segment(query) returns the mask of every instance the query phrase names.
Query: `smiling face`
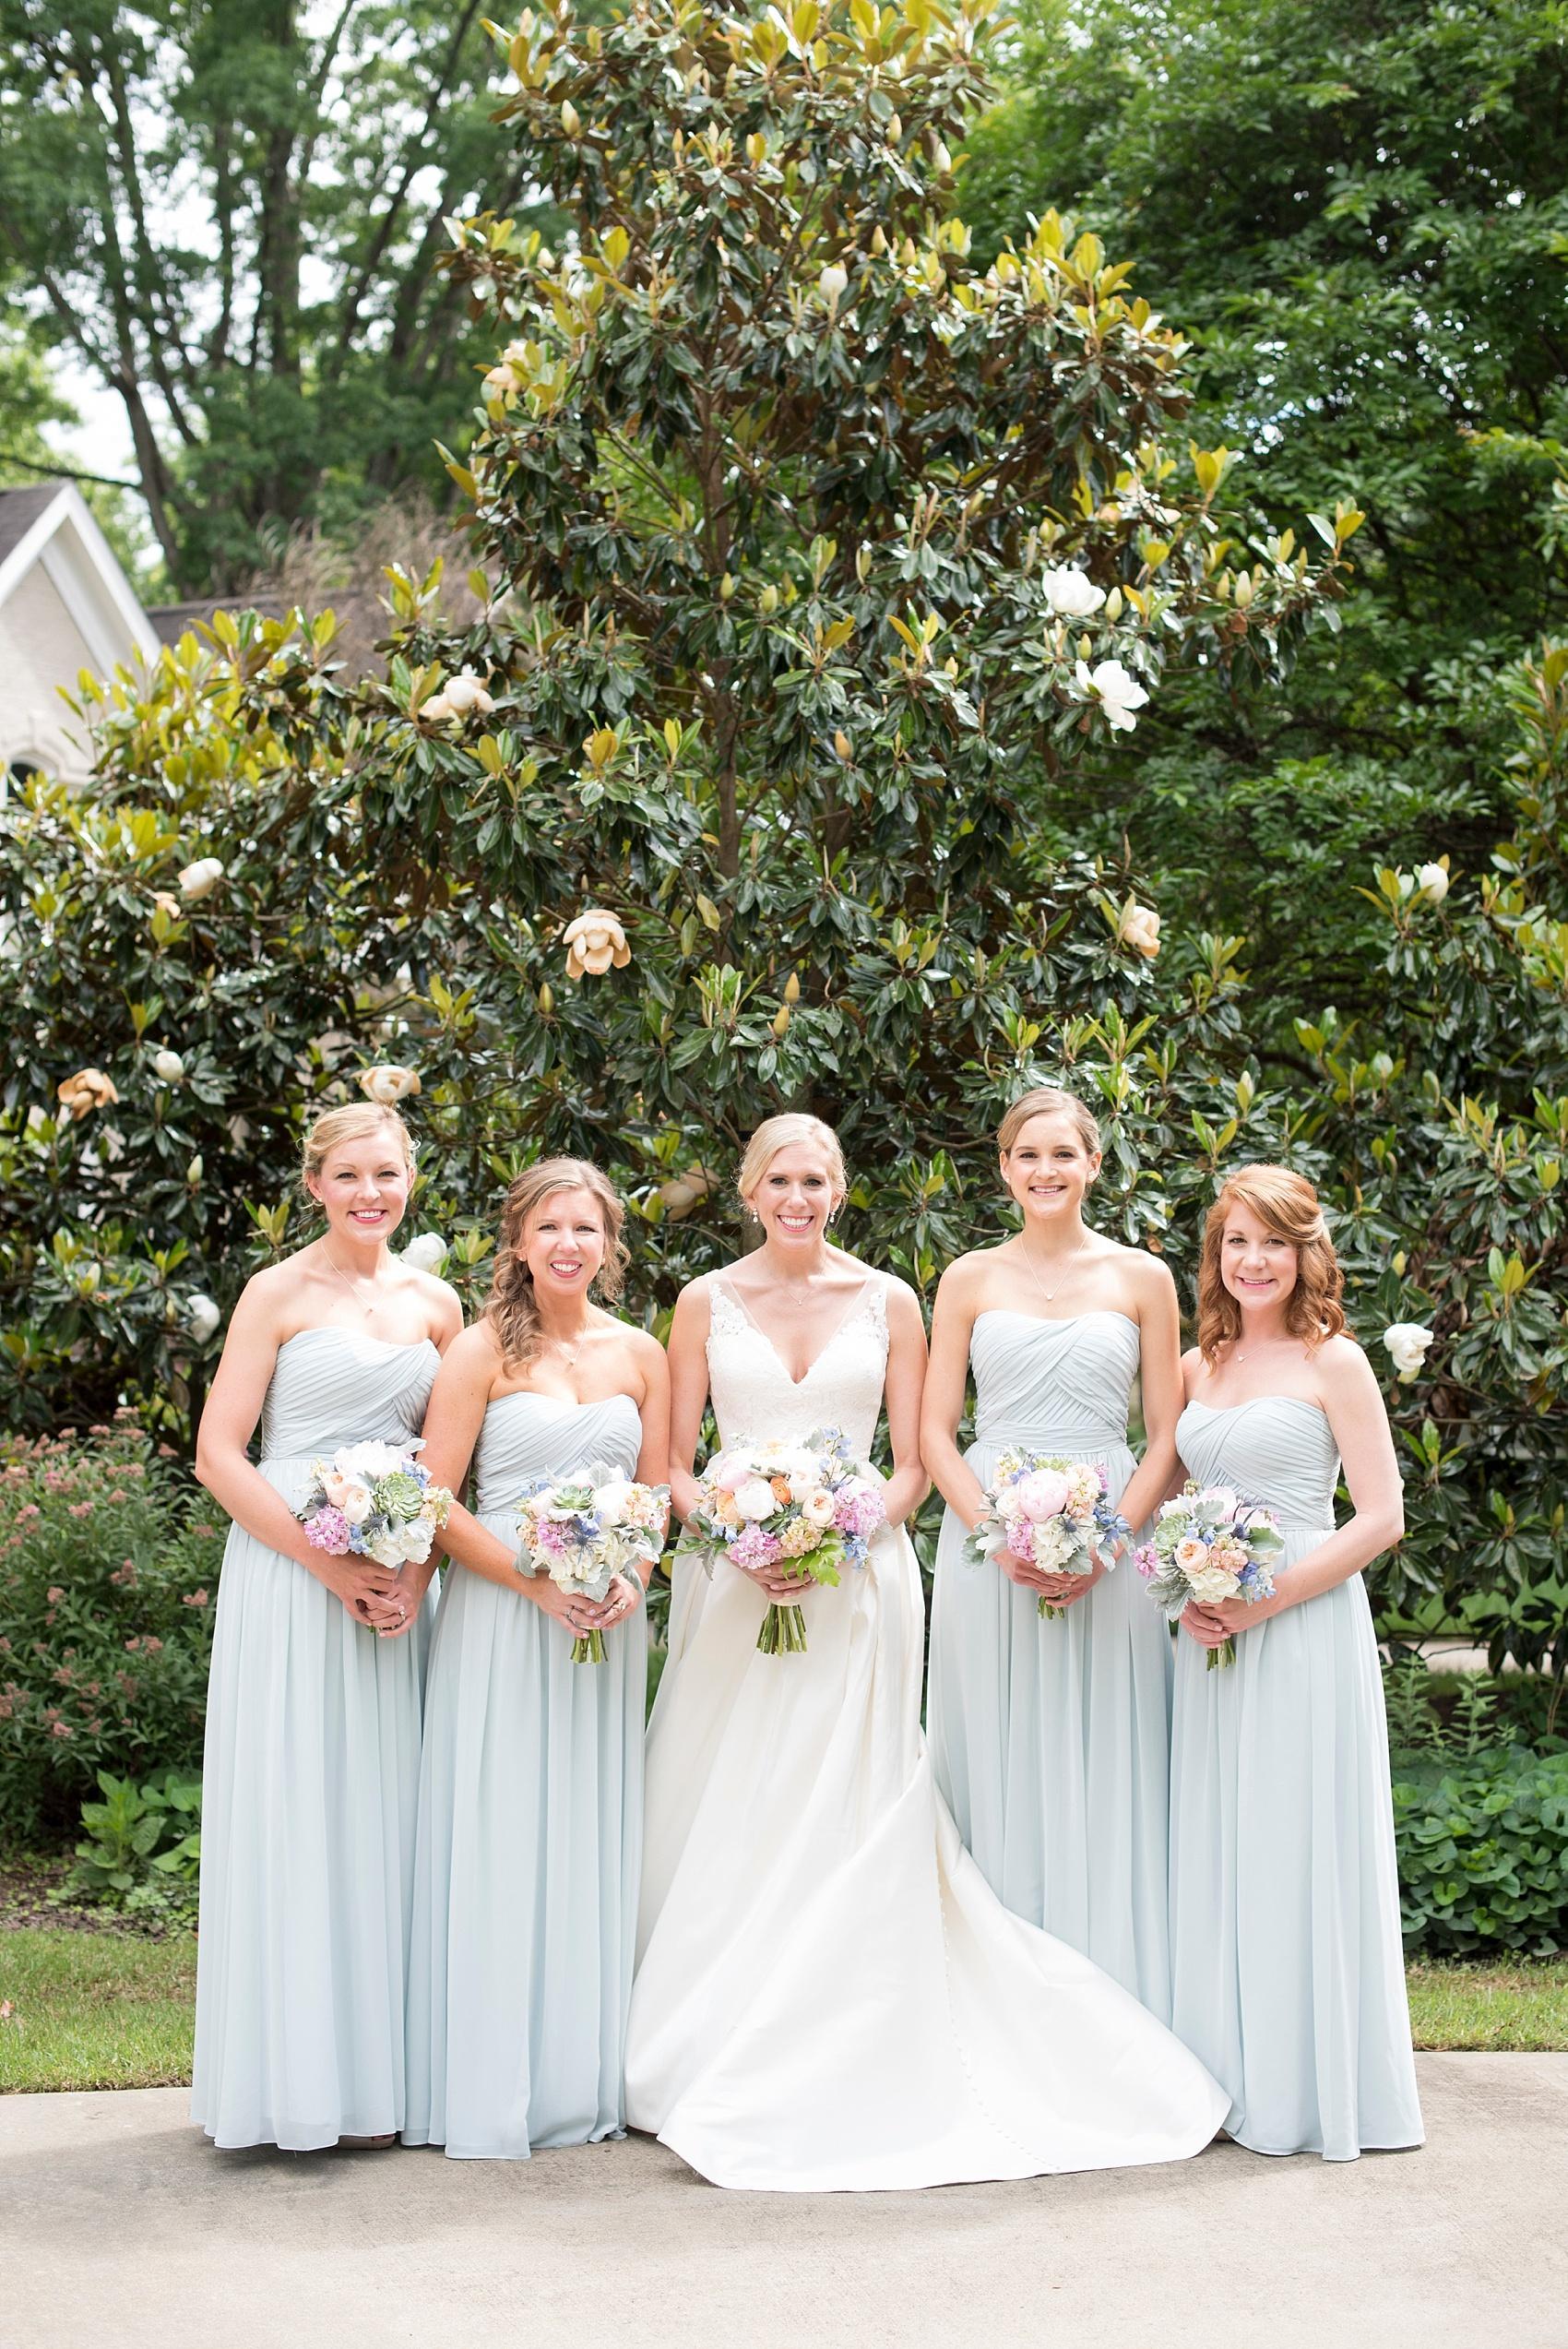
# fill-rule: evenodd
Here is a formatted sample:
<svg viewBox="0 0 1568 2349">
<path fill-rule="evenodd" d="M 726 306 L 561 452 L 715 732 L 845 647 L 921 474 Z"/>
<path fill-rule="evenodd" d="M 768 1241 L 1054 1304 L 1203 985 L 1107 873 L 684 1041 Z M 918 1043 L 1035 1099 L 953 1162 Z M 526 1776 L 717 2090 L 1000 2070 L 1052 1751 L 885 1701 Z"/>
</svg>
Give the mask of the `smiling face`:
<svg viewBox="0 0 1568 2349">
<path fill-rule="evenodd" d="M 601 1205 L 592 1191 L 585 1187 L 572 1187 L 549 1194 L 529 1215 L 518 1245 L 538 1297 L 565 1302 L 585 1295 L 605 1259 L 607 1239 Z"/>
<path fill-rule="evenodd" d="M 1283 1307 L 1296 1287 L 1301 1265 L 1297 1248 L 1238 1199 L 1229 1208 L 1219 1243 L 1219 1270 L 1224 1287 L 1245 1315 Z"/>
<path fill-rule="evenodd" d="M 361 1246 L 389 1240 L 404 1218 L 414 1178 L 405 1154 L 400 1128 L 388 1125 L 362 1137 L 335 1145 L 325 1157 L 318 1171 L 307 1177 L 307 1188 L 326 1211 L 330 1234 Z"/>
<path fill-rule="evenodd" d="M 819 1243 L 838 1203 L 833 1170 L 825 1152 L 808 1142 L 789 1145 L 771 1157 L 758 1183 L 747 1196 L 747 1204 L 758 1217 L 766 1238 L 790 1251 L 810 1249 Z"/>
<path fill-rule="evenodd" d="M 1100 1154 L 1087 1146 L 1070 1114 L 1047 1110 L 1029 1119 L 1001 1160 L 1002 1174 L 1010 1192 L 1025 1213 L 1027 1225 L 1047 1230 L 1059 1223 L 1074 1222 L 1081 1210 L 1084 1198 L 1100 1165 Z"/>
</svg>

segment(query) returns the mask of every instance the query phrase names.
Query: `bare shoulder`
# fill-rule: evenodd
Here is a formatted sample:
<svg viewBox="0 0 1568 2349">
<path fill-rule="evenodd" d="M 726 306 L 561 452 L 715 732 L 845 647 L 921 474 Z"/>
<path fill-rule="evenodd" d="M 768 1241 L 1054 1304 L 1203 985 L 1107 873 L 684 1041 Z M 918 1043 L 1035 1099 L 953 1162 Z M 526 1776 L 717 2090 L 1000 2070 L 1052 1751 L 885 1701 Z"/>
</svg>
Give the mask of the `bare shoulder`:
<svg viewBox="0 0 1568 2349">
<path fill-rule="evenodd" d="M 663 1366 L 666 1358 L 664 1348 L 653 1333 L 639 1324 L 620 1320 L 617 1317 L 616 1327 L 633 1360 L 643 1371 Z"/>
<path fill-rule="evenodd" d="M 456 1289 L 434 1274 L 417 1268 L 408 1268 L 406 1274 L 431 1317 L 433 1331 L 445 1351 L 449 1342 L 454 1342 L 464 1327 L 463 1308 Z"/>
<path fill-rule="evenodd" d="M 1327 1397 L 1363 1398 L 1370 1392 L 1382 1396 L 1376 1375 L 1363 1349 L 1355 1338 L 1346 1332 L 1327 1338 L 1316 1348 L 1312 1357 L 1313 1373 L 1323 1393 Z"/>
<path fill-rule="evenodd" d="M 938 1302 L 959 1310 L 978 1300 L 990 1270 L 1003 1252 L 1003 1246 L 999 1246 L 967 1252 L 952 1260 L 940 1276 L 937 1292 Z"/>
<path fill-rule="evenodd" d="M 705 1333 L 710 1322 L 713 1284 L 720 1275 L 712 1272 L 700 1275 L 685 1284 L 679 1293 L 674 1308 L 671 1328 L 671 1336 Z"/>
<path fill-rule="evenodd" d="M 1141 1302 L 1146 1299 L 1151 1303 L 1171 1299 L 1176 1295 L 1174 1278 L 1164 1259 L 1146 1246 L 1112 1240 L 1108 1243 L 1106 1260 L 1126 1278 L 1134 1293 Z"/>
<path fill-rule="evenodd" d="M 920 1299 L 912 1285 L 895 1275 L 882 1274 L 885 1304 L 890 1326 L 924 1329 L 924 1318 Z"/>
<path fill-rule="evenodd" d="M 1182 1353 L 1181 1364 L 1184 1394 L 1187 1400 L 1192 1400 L 1206 1367 L 1200 1350 L 1194 1345 Z"/>
<path fill-rule="evenodd" d="M 442 1372 L 451 1379 L 491 1379 L 502 1365 L 502 1348 L 493 1323 L 485 1317 L 471 1325 L 459 1328 L 443 1353 Z"/>
<path fill-rule="evenodd" d="M 231 1333 L 257 1340 L 269 1336 L 279 1342 L 285 1335 L 303 1284 L 298 1254 L 255 1272 L 244 1284 L 231 1318 Z"/>
</svg>

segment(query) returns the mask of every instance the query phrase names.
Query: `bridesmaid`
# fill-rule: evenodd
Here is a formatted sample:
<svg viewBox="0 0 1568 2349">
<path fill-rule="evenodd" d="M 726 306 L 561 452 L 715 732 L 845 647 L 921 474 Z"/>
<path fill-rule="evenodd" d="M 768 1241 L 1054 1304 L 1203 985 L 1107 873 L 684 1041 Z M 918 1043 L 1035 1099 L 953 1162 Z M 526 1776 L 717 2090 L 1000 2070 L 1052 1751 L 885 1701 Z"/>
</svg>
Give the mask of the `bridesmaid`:
<svg viewBox="0 0 1568 2349">
<path fill-rule="evenodd" d="M 1187 1397 L 1177 1437 L 1187 1473 L 1277 1510 L 1287 1543 L 1273 1600 L 1188 1607 L 1179 1645 L 1172 1762 L 1171 1916 L 1174 2028 L 1232 2094 L 1228 2131 L 1254 2152 L 1352 2160 L 1364 2149 L 1412 2147 L 1423 2141 L 1408 2017 L 1382 1676 L 1362 1570 L 1403 1535 L 1402 1487 L 1381 1392 L 1363 1352 L 1345 1331 L 1341 1275 L 1313 1186 L 1288 1169 L 1259 1164 L 1227 1180 L 1207 1217 L 1199 1279 L 1199 1347 L 1183 1361 Z M 1342 1460 L 1354 1514 L 1336 1531 L 1333 1504 Z M 1209 1672 L 1206 1651 L 1235 1636 L 1235 1665 Z"/>
<path fill-rule="evenodd" d="M 311 1461 L 351 1441 L 413 1442 L 441 1354 L 462 1325 L 455 1293 L 388 1252 L 414 1182 L 410 1138 L 396 1114 L 365 1103 L 330 1112 L 315 1121 L 304 1147 L 303 1186 L 327 1219 L 324 1236 L 250 1281 L 238 1302 L 200 1425 L 196 1473 L 232 1520 L 220 1580 L 207 1711 L 193 2117 L 220 2148 L 268 2143 L 293 2150 L 392 2143 L 404 2118 L 403 2011 L 426 1628 L 420 1617 L 434 1561 L 396 1571 L 312 1549 L 291 1510 L 312 1485 Z M 246 1455 L 259 1418 L 260 1464 Z"/>
<path fill-rule="evenodd" d="M 531 2149 L 600 2140 L 623 2130 L 623 2060 L 639 1884 L 647 1641 L 641 1587 L 621 1576 L 600 1604 L 518 1570 L 516 1503 L 526 1479 L 604 1464 L 647 1482 L 663 1481 L 668 1444 L 668 1377 L 662 1347 L 590 1301 L 590 1288 L 613 1300 L 626 1263 L 621 1202 L 602 1173 L 586 1162 L 556 1157 L 527 1170 L 508 1190 L 492 1292 L 483 1318 L 453 1343 L 436 1380 L 426 1421 L 426 1464 L 454 1490 L 474 1459 L 474 1519 L 454 1512 L 443 1539 L 457 1568 L 447 1576 L 431 1659 L 420 1796 L 408 2028 L 408 2145 L 442 2144 L 450 2156 L 528 2159 Z M 572 1640 L 596 1626 L 606 1629 L 604 1663 L 574 1664 Z"/>
<path fill-rule="evenodd" d="M 1167 1927 L 1168 1776 L 1171 1666 L 1170 1634 L 1129 1568 L 1078 1578 L 1046 1575 L 1007 1555 L 978 1567 L 964 1561 L 963 1539 L 983 1513 L 983 1490 L 1002 1450 L 1013 1445 L 1103 1465 L 1111 1496 L 1136 1528 L 1166 1492 L 1172 1471 L 1181 1394 L 1178 1305 L 1170 1273 L 1154 1256 L 1097 1234 L 1084 1222 L 1084 1205 L 1101 1166 L 1100 1135 L 1089 1110 L 1072 1093 L 1044 1086 L 1013 1103 L 998 1132 L 1002 1178 L 1024 1220 L 1016 1237 L 956 1259 L 939 1283 L 921 1425 L 922 1458 L 947 1503 L 935 1568 L 927 1727 L 938 1783 L 977 1862 L 1006 1906 L 1087 1955 L 1163 2021 L 1170 2012 Z M 1133 1380 L 1139 1379 L 1147 1449 L 1136 1469 L 1126 1440 Z M 964 1454 L 956 1441 L 971 1368 L 976 1389 L 975 1442 Z M 1041 1595 L 1068 1611 L 1057 1620 L 1039 1616 Z"/>
</svg>

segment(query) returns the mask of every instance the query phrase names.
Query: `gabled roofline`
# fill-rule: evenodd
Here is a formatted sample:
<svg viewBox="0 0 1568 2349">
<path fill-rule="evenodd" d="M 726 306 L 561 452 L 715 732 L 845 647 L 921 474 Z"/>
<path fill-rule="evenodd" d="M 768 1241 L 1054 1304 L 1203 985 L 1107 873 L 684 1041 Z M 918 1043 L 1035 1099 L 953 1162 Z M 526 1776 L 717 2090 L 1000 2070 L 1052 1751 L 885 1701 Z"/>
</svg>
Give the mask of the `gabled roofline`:
<svg viewBox="0 0 1568 2349">
<path fill-rule="evenodd" d="M 0 606 L 37 563 L 42 565 L 71 611 L 101 669 L 106 675 L 125 658 L 125 638 L 149 662 L 157 658 L 161 643 L 89 508 L 73 484 L 62 483 L 52 500 L 0 565 Z M 116 620 L 125 636 L 116 640 L 113 624 Z"/>
</svg>

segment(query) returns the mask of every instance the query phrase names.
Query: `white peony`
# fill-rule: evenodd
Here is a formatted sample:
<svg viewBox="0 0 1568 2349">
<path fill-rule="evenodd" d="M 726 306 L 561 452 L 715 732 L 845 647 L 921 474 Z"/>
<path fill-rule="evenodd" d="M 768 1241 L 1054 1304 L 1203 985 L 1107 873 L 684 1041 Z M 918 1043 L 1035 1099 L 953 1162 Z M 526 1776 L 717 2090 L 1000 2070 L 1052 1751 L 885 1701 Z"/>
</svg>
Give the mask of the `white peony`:
<svg viewBox="0 0 1568 2349">
<path fill-rule="evenodd" d="M 1222 1567 L 1217 1567 L 1210 1559 L 1186 1571 L 1192 1596 L 1200 1603 L 1210 1604 L 1221 1604 L 1238 1595 L 1239 1584 L 1236 1577 Z"/>
<path fill-rule="evenodd" d="M 1082 660 L 1076 665 L 1076 680 L 1082 693 L 1099 700 L 1112 731 L 1133 731 L 1136 721 L 1134 712 L 1148 701 L 1148 694 L 1119 660 L 1110 659 L 1101 662 L 1091 671 Z"/>
<path fill-rule="evenodd" d="M 595 1488 L 594 1511 L 602 1528 L 614 1528 L 624 1522 L 627 1513 L 628 1481 L 622 1477 Z"/>
<path fill-rule="evenodd" d="M 1419 867 L 1415 876 L 1418 888 L 1432 904 L 1441 903 L 1449 890 L 1449 875 L 1444 865 L 1437 863 L 1428 863 Z"/>
<path fill-rule="evenodd" d="M 221 1322 L 221 1314 L 216 1303 L 204 1294 L 196 1293 L 187 1300 L 185 1310 L 186 1326 L 198 1343 L 204 1343 L 213 1336 Z"/>
<path fill-rule="evenodd" d="M 177 1083 L 183 1080 L 184 1074 L 184 1065 L 180 1054 L 169 1048 L 161 1048 L 152 1055 L 152 1065 L 156 1074 L 166 1082 Z"/>
<path fill-rule="evenodd" d="M 825 1527 L 832 1523 L 835 1513 L 835 1502 L 832 1495 L 821 1488 L 807 1495 L 800 1504 L 802 1516 L 810 1525 Z"/>
<path fill-rule="evenodd" d="M 224 876 L 225 868 L 221 861 L 214 857 L 207 857 L 196 861 L 182 869 L 178 876 L 180 890 L 188 902 L 199 901 L 211 893 Z"/>
<path fill-rule="evenodd" d="M 760 1477 L 751 1477 L 735 1491 L 733 1496 L 736 1508 L 741 1518 L 753 1521 L 762 1521 L 774 1513 L 778 1504 L 770 1485 Z"/>
<path fill-rule="evenodd" d="M 429 1558 L 434 1541 L 434 1528 L 433 1520 L 422 1517 L 405 1523 L 398 1532 L 403 1560 L 413 1563 L 422 1563 Z"/>
<path fill-rule="evenodd" d="M 1042 592 L 1051 610 L 1060 617 L 1076 619 L 1087 618 L 1097 613 L 1106 601 L 1105 591 L 1094 585 L 1086 571 L 1076 566 L 1069 565 L 1045 570 L 1041 578 Z"/>
<path fill-rule="evenodd" d="M 1426 1326 L 1408 1323 L 1396 1323 L 1385 1328 L 1383 1341 L 1402 1381 L 1409 1382 L 1420 1374 L 1427 1352 L 1433 1341 L 1433 1331 Z"/>
<path fill-rule="evenodd" d="M 421 1449 L 417 1443 L 403 1449 L 384 1441 L 371 1439 L 344 1448 L 336 1456 L 335 1464 L 345 1473 L 361 1481 L 373 1481 L 403 1469 L 407 1463 L 407 1450 Z"/>
<path fill-rule="evenodd" d="M 400 1568 L 405 1561 L 401 1530 L 393 1528 L 375 1535 L 366 1545 L 364 1554 L 385 1568 L 395 1570 Z"/>
<path fill-rule="evenodd" d="M 448 1245 L 437 1233 L 420 1233 L 402 1252 L 402 1260 L 413 1269 L 434 1274 L 439 1273 L 448 1253 Z"/>
</svg>

